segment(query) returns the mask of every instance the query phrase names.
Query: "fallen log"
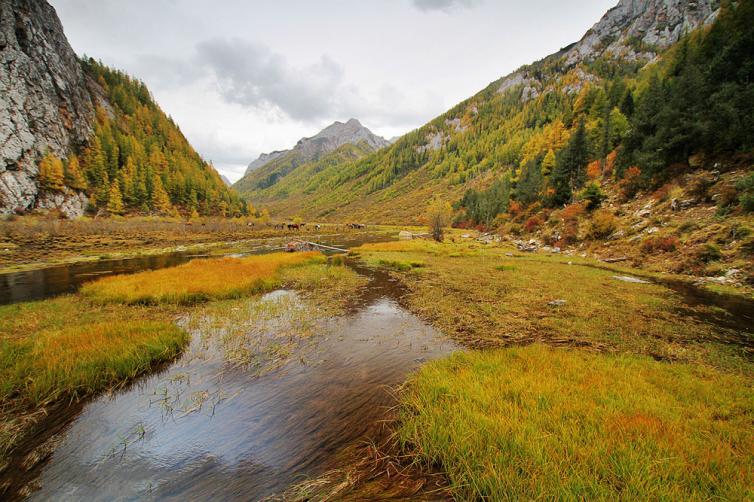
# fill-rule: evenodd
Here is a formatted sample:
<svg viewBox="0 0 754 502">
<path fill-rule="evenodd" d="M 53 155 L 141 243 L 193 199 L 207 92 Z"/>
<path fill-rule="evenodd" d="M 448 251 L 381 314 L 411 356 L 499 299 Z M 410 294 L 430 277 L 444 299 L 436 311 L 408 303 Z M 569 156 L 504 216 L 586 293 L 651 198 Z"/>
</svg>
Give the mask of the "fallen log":
<svg viewBox="0 0 754 502">
<path fill-rule="evenodd" d="M 602 259 L 603 262 L 608 263 L 614 263 L 621 262 L 629 260 L 630 259 L 626 256 L 622 256 L 624 257 L 606 258 Z"/>
<path fill-rule="evenodd" d="M 313 242 L 300 240 L 295 241 L 297 242 L 301 242 L 303 244 L 314 247 L 317 247 L 330 250 L 339 252 L 348 253 L 348 250 L 331 246 L 329 246 Z"/>
</svg>

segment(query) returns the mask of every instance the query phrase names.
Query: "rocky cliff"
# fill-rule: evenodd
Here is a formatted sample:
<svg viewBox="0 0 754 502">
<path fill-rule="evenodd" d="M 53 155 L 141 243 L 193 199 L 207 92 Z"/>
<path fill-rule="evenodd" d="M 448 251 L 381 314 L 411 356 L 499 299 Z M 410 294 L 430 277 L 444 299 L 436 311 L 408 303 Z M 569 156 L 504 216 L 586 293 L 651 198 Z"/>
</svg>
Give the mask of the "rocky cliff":
<svg viewBox="0 0 754 502">
<path fill-rule="evenodd" d="M 565 57 L 568 64 L 574 64 L 581 61 L 592 60 L 599 56 L 606 55 L 623 58 L 630 61 L 638 59 L 652 59 L 660 51 L 675 43 L 685 34 L 704 24 L 708 24 L 714 20 L 719 8 L 719 0 L 621 0 L 616 7 L 611 9 L 586 33 L 584 37 L 566 52 Z"/>
<path fill-rule="evenodd" d="M 86 199 L 83 195 L 69 190 L 55 195 L 40 194 L 37 181 L 37 161 L 48 152 L 64 158 L 72 147 L 84 143 L 91 135 L 95 109 L 91 95 L 97 95 L 96 85 L 87 80 L 78 58 L 65 37 L 62 26 L 53 8 L 42 0 L 0 0 L 0 139 L 0 214 L 26 210 L 35 207 L 59 207 L 71 216 L 82 214 Z"/>
</svg>

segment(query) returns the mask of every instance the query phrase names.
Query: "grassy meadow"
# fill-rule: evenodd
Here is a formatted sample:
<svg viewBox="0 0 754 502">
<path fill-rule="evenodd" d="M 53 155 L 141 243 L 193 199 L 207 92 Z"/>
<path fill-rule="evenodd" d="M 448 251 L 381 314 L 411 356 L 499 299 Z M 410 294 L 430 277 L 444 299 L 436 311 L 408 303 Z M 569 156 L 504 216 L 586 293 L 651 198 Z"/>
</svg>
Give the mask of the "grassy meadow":
<svg viewBox="0 0 754 502">
<path fill-rule="evenodd" d="M 369 266 L 389 268 L 409 289 L 406 304 L 468 349 L 441 360 L 425 364 L 402 388 L 395 427 L 398 451 L 426 469 L 445 471 L 452 495 L 461 500 L 590 499 L 740 500 L 754 497 L 754 433 L 751 424 L 754 402 L 751 332 L 722 327 L 711 320 L 726 313 L 715 306 L 685 304 L 682 295 L 659 283 L 630 283 L 614 278 L 637 272 L 629 269 L 606 270 L 587 260 L 566 256 L 519 253 L 507 247 L 466 241 L 439 243 L 417 240 L 363 245 L 353 252 Z"/>
</svg>

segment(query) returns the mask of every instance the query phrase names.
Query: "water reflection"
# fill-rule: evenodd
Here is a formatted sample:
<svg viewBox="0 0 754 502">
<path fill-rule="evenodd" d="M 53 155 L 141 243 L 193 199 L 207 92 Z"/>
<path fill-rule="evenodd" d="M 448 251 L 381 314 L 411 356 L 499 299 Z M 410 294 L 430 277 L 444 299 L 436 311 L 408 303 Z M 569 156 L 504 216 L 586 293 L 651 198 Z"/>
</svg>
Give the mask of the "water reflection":
<svg viewBox="0 0 754 502">
<path fill-rule="evenodd" d="M 369 434 L 394 400 L 385 387 L 402 383 L 408 373 L 423 361 L 448 353 L 454 346 L 396 302 L 397 287 L 385 274 L 374 274 L 365 295 L 354 303 L 349 315 L 317 323 L 318 334 L 299 346 L 281 369 L 256 377 L 242 367 L 228 367 L 221 354 L 210 345 L 202 346 L 198 333 L 186 354 L 166 371 L 112 397 L 102 397 L 89 404 L 72 425 L 40 477 L 41 489 L 33 496 L 37 500 L 228 499 L 253 500 L 282 490 L 305 475 L 319 474 L 338 450 Z M 268 296 L 268 302 L 290 301 L 290 292 Z M 184 403 L 182 407 L 160 404 L 163 394 L 171 396 L 169 403 Z M 198 400 L 202 406 L 192 406 Z"/>
</svg>

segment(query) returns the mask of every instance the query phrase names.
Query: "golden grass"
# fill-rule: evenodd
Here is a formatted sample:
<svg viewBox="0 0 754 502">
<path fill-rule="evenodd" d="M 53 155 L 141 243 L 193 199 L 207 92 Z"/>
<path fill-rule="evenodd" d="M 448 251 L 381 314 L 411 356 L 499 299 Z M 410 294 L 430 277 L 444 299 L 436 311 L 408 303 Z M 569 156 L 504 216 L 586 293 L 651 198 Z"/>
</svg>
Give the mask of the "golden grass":
<svg viewBox="0 0 754 502">
<path fill-rule="evenodd" d="M 78 296 L 64 296 L 49 300 L 0 306 L 0 463 L 17 442 L 25 435 L 46 415 L 45 406 L 56 401 L 81 398 L 123 383 L 140 374 L 147 372 L 157 363 L 170 360 L 178 354 L 188 341 L 188 335 L 172 323 L 173 311 L 163 308 L 152 308 L 117 305 L 95 305 Z"/>
<path fill-rule="evenodd" d="M 0 386 L 0 402 L 16 396 L 40 405 L 65 397 L 76 398 L 91 394 L 138 375 L 150 369 L 156 361 L 164 361 L 175 357 L 187 341 L 186 333 L 170 322 L 132 320 L 76 325 L 61 329 L 44 330 L 33 337 L 14 341 L 4 341 L 0 347 L 2 382 Z"/>
<path fill-rule="evenodd" d="M 688 364 L 663 364 L 645 357 L 593 354 L 581 351 L 549 348 L 537 344 L 522 348 L 465 352 L 426 365 L 413 377 L 403 393 L 397 438 L 404 449 L 426 466 L 440 466 L 446 472 L 458 500 L 750 500 L 754 495 L 754 430 L 751 426 L 754 403 L 750 379 Z"/>
<path fill-rule="evenodd" d="M 321 257 L 320 253 L 311 252 L 307 253 L 279 253 L 238 258 L 227 258 L 195 260 L 176 267 L 144 272 L 135 274 L 108 277 L 82 286 L 81 293 L 85 296 L 100 303 L 155 304 L 171 303 L 176 304 L 190 304 L 210 300 L 235 298 L 252 293 L 266 291 L 278 286 L 280 282 L 277 273 L 284 267 L 300 264 Z"/>
</svg>

